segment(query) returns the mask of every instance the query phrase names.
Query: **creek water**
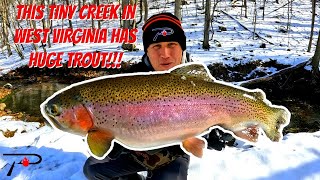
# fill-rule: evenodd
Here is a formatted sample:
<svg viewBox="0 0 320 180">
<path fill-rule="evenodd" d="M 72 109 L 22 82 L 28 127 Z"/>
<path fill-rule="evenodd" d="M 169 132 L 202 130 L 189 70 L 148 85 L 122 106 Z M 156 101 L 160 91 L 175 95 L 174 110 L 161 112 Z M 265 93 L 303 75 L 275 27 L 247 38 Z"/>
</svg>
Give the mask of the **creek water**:
<svg viewBox="0 0 320 180">
<path fill-rule="evenodd" d="M 6 108 L 11 110 L 13 112 L 22 112 L 38 117 L 42 116 L 40 110 L 40 104 L 47 98 L 57 91 L 67 86 L 67 84 L 64 84 L 48 82 L 49 83 L 32 84 L 28 85 L 24 85 L 17 88 L 4 100 L 5 105 L 6 103 Z"/>
</svg>

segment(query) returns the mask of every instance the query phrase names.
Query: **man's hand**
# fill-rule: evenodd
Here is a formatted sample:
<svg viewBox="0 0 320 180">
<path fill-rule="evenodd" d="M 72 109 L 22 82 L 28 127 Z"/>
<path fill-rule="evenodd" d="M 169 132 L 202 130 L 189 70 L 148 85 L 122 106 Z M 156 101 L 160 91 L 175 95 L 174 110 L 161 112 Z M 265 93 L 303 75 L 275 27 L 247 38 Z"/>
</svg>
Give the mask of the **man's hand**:
<svg viewBox="0 0 320 180">
<path fill-rule="evenodd" d="M 214 149 L 220 151 L 225 148 L 226 145 L 231 146 L 234 144 L 235 140 L 231 134 L 223 132 L 223 131 L 217 128 L 216 129 L 212 129 L 212 130 L 205 138 L 207 139 L 208 145 L 208 149 Z"/>
</svg>

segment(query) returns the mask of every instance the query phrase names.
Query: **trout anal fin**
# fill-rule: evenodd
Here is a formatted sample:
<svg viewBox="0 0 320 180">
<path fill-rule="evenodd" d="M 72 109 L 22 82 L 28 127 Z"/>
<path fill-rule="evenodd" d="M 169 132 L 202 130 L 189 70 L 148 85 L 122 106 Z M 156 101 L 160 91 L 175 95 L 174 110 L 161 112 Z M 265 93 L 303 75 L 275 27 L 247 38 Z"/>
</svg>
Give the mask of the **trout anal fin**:
<svg viewBox="0 0 320 180">
<path fill-rule="evenodd" d="M 199 158 L 201 158 L 203 155 L 203 148 L 205 147 L 205 143 L 204 140 L 194 137 L 191 137 L 191 138 L 186 139 L 182 141 L 182 145 L 185 150 L 191 153 L 195 156 Z"/>
<path fill-rule="evenodd" d="M 243 139 L 247 140 L 251 142 L 257 142 L 259 134 L 259 127 L 256 125 L 252 125 L 250 126 L 249 126 L 244 129 L 237 131 L 234 132 L 235 135 Z"/>
<path fill-rule="evenodd" d="M 113 134 L 111 132 L 104 130 L 99 129 L 96 129 L 89 131 L 87 137 L 87 142 L 90 150 L 92 154 L 98 157 L 103 157 L 109 150 L 111 146 L 111 143 L 114 138 Z"/>
</svg>

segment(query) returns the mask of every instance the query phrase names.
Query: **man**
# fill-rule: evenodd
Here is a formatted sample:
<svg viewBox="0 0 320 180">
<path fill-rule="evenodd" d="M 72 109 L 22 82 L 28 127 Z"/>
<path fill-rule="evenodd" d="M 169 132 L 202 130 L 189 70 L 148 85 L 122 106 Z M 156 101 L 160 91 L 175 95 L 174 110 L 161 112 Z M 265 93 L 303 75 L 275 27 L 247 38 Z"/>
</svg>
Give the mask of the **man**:
<svg viewBox="0 0 320 180">
<path fill-rule="evenodd" d="M 145 53 L 142 58 L 142 62 L 139 63 L 132 66 L 127 72 L 137 72 L 160 71 L 167 70 L 175 66 L 186 62 L 190 62 L 189 54 L 186 51 L 186 37 L 183 30 L 180 22 L 178 18 L 173 15 L 169 13 L 162 13 L 150 17 L 142 28 L 143 32 L 143 41 L 144 49 Z"/>
<path fill-rule="evenodd" d="M 88 179 L 127 179 L 131 180 L 138 179 L 142 177 L 136 173 L 142 171 L 148 171 L 148 179 L 157 180 L 168 180 L 183 180 L 187 179 L 189 160 L 189 156 L 182 151 L 179 145 L 148 151 L 132 151 L 124 148 L 116 143 L 112 151 L 104 161 L 98 161 L 93 158 L 88 158 L 84 166 L 84 172 Z M 137 72 L 160 71 L 167 70 L 177 65 L 190 61 L 188 54 L 186 52 L 186 37 L 181 25 L 181 23 L 177 17 L 170 13 L 160 13 L 149 18 L 142 28 L 143 32 L 143 42 L 145 54 L 142 58 L 142 62 L 134 65 L 130 68 L 128 72 Z"/>
</svg>

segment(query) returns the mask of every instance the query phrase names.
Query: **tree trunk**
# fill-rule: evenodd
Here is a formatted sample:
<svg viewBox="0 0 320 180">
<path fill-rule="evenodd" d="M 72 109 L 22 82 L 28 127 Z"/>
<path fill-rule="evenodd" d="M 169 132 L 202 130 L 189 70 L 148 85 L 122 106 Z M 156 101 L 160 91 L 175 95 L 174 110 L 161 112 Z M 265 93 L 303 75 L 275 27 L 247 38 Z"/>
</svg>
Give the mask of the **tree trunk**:
<svg viewBox="0 0 320 180">
<path fill-rule="evenodd" d="M 98 29 L 101 29 L 101 20 L 98 20 Z M 97 7 L 99 4 L 100 6 L 100 0 L 95 0 L 96 2 Z"/>
<path fill-rule="evenodd" d="M 14 28 L 16 29 L 20 28 L 23 29 L 23 27 L 21 26 L 19 21 L 15 20 L 11 22 L 14 22 Z M 12 8 L 14 11 L 14 15 L 18 14 L 17 13 L 16 9 L 16 5 L 14 4 L 12 4 Z M 23 44 L 20 44 L 21 48 L 24 50 Z M 19 1 L 18 2 L 21 4 Z"/>
<path fill-rule="evenodd" d="M 180 21 L 182 17 L 181 16 L 181 0 L 175 0 L 175 7 L 174 14 Z"/>
<path fill-rule="evenodd" d="M 36 29 L 36 24 L 35 20 L 30 20 L 29 23 L 30 21 L 30 26 L 32 29 Z M 38 45 L 32 42 L 32 45 L 35 51 L 38 51 Z M 29 5 L 34 4 L 34 0 L 29 0 L 31 1 L 28 0 L 28 3 Z"/>
<path fill-rule="evenodd" d="M 210 20 L 211 27 L 212 33 L 210 40 L 212 40 L 213 39 L 214 31 L 213 27 L 214 15 L 215 10 L 217 6 L 220 1 L 221 0 L 214 0 L 214 4 L 212 10 L 212 14 Z"/>
<path fill-rule="evenodd" d="M 14 37 L 14 33 L 11 27 L 11 23 L 9 22 L 16 22 L 13 20 L 15 19 L 11 17 L 13 16 L 8 16 L 8 14 L 5 15 L 7 15 L 6 20 L 7 18 L 7 23 L 8 29 L 10 32 L 13 39 Z M 13 47 L 18 54 L 21 59 L 24 59 L 24 57 L 23 53 L 20 48 L 19 45 L 14 43 Z"/>
<path fill-rule="evenodd" d="M 78 0 L 78 7 L 77 11 L 80 11 L 81 5 L 81 0 Z M 83 3 L 83 5 L 84 5 L 84 4 Z"/>
<path fill-rule="evenodd" d="M 72 20 L 70 19 L 68 19 L 69 24 L 69 28 L 73 29 Z M 66 0 L 66 5 L 69 6 L 69 0 Z"/>
<path fill-rule="evenodd" d="M 287 33 L 289 33 L 290 23 L 290 0 L 288 0 L 288 4 L 287 13 L 288 17 L 287 15 Z"/>
<path fill-rule="evenodd" d="M 9 20 L 8 27 L 9 25 L 9 29 L 11 33 L 12 37 L 14 37 L 14 33 L 12 29 L 11 23 L 10 22 L 14 23 L 13 24 L 13 28 L 16 29 L 17 29 L 21 27 L 22 28 L 19 22 L 15 20 L 15 16 L 17 13 L 15 5 L 16 6 L 12 1 L 11 6 L 14 12 L 15 13 L 11 14 L 10 18 L 11 19 L 7 18 Z M 21 49 L 22 48 L 23 49 L 24 49 L 22 44 L 20 44 L 20 46 L 19 45 L 14 43 L 14 46 L 13 46 L 16 51 L 22 60 L 23 59 L 25 58 Z M 21 48 L 19 47 L 22 46 L 21 47 Z"/>
<path fill-rule="evenodd" d="M 4 47 L 5 46 L 4 37 L 3 39 L 3 35 L 4 34 L 0 33 L 0 39 L 2 44 L 0 46 L 2 55 L 3 54 L 5 54 L 3 46 Z M 2 24 L 1 22 L 1 26 L 2 28 Z"/>
<path fill-rule="evenodd" d="M 204 33 L 204 38 L 202 48 L 204 49 L 208 49 L 210 48 L 209 41 L 209 36 L 210 20 L 211 18 L 210 17 L 211 1 L 212 0 L 206 0 L 205 12 L 205 16 Z"/>
<path fill-rule="evenodd" d="M 47 45 L 48 43 L 48 48 L 51 48 L 51 40 L 50 35 L 52 31 L 52 19 L 51 21 L 48 17 L 47 24 L 47 28 L 50 28 L 50 33 L 48 34 Z M 49 14 L 49 1 L 51 0 L 47 0 L 47 8 L 46 6 L 47 10 L 47 14 Z M 52 5 L 54 3 L 52 0 Z"/>
<path fill-rule="evenodd" d="M 143 0 L 144 12 L 144 22 L 146 22 L 148 18 L 148 1 L 147 0 Z"/>
<path fill-rule="evenodd" d="M 243 15 L 243 12 L 244 0 L 241 0 L 241 6 L 240 10 L 241 8 L 240 13 L 240 17 L 244 16 Z"/>
<path fill-rule="evenodd" d="M 257 13 L 257 5 L 256 0 L 254 2 L 254 15 L 253 22 L 254 26 L 253 35 L 253 41 L 255 38 L 256 31 L 256 27 Z"/>
<path fill-rule="evenodd" d="M 243 0 L 243 5 L 245 9 L 245 18 L 248 18 L 247 11 L 247 0 Z"/>
<path fill-rule="evenodd" d="M 316 8 L 315 10 L 316 4 L 316 0 L 312 0 L 312 15 L 311 28 L 310 37 L 308 47 L 307 52 L 310 52 L 311 50 L 312 43 L 313 37 L 314 28 L 315 20 L 315 14 Z"/>
<path fill-rule="evenodd" d="M 21 59 L 24 59 L 25 58 L 21 49 L 18 45 L 19 44 L 15 44 L 15 42 L 13 47 L 18 54 Z M 14 33 L 9 26 L 9 29 L 11 33 L 12 37 L 14 37 Z"/>
<path fill-rule="evenodd" d="M 43 16 L 42 21 L 41 19 L 43 29 L 46 29 L 46 21 L 44 17 Z M 46 47 L 45 49 L 46 44 L 44 44 L 41 40 L 42 49 L 43 47 L 44 52 L 46 52 Z M 45 5 L 45 0 L 41 0 L 41 4 L 44 5 Z"/>
<path fill-rule="evenodd" d="M 264 21 L 265 11 L 266 0 L 263 0 L 263 13 L 262 18 Z"/>
<path fill-rule="evenodd" d="M 30 26 L 32 29 L 36 29 L 36 22 L 34 20 L 30 20 Z M 38 45 L 32 42 L 32 45 L 35 51 L 38 51 Z"/>
<path fill-rule="evenodd" d="M 6 44 L 7 48 L 8 56 L 11 56 L 12 54 L 10 43 L 8 37 L 9 37 L 7 24 L 8 22 L 7 16 L 8 12 L 8 9 L 5 7 L 9 7 L 8 6 L 7 0 L 3 0 L 1 5 L 2 7 L 1 9 L 2 13 L 1 11 L 2 22 L 2 26 L 4 41 L 3 41 L 5 46 Z"/>
<path fill-rule="evenodd" d="M 143 5 L 142 0 L 139 0 L 139 17 L 140 17 L 138 21 L 136 22 L 136 26 L 137 25 L 142 22 L 143 17 L 143 13 L 142 12 L 144 8 Z M 137 0 L 135 2 L 137 5 Z"/>
<path fill-rule="evenodd" d="M 320 54 L 320 29 L 319 32 L 316 48 L 315 53 L 312 59 L 312 70 L 314 79 L 319 79 L 319 73 L 320 75 L 319 70 Z"/>
<path fill-rule="evenodd" d="M 127 28 L 128 29 L 130 30 L 136 27 L 136 24 L 134 19 L 131 25 L 130 20 L 123 20 L 123 29 Z M 130 51 L 133 51 L 135 48 L 136 47 L 135 44 L 131 44 L 123 43 L 122 45 L 122 49 Z M 133 0 L 122 0 L 122 7 L 125 7 L 127 5 L 134 5 L 134 4 Z"/>
<path fill-rule="evenodd" d="M 68 19 L 69 24 L 69 28 L 72 29 L 73 29 L 72 20 L 70 19 Z M 69 4 L 69 0 L 66 0 L 66 5 L 69 6 L 70 2 Z M 75 46 L 74 42 L 73 44 L 72 42 L 73 46 Z"/>
<path fill-rule="evenodd" d="M 92 17 L 91 22 L 91 28 L 94 29 L 95 27 L 95 23 Z M 93 4 L 95 4 L 95 0 L 93 0 Z M 89 4 L 90 6 L 90 3 Z"/>
</svg>

